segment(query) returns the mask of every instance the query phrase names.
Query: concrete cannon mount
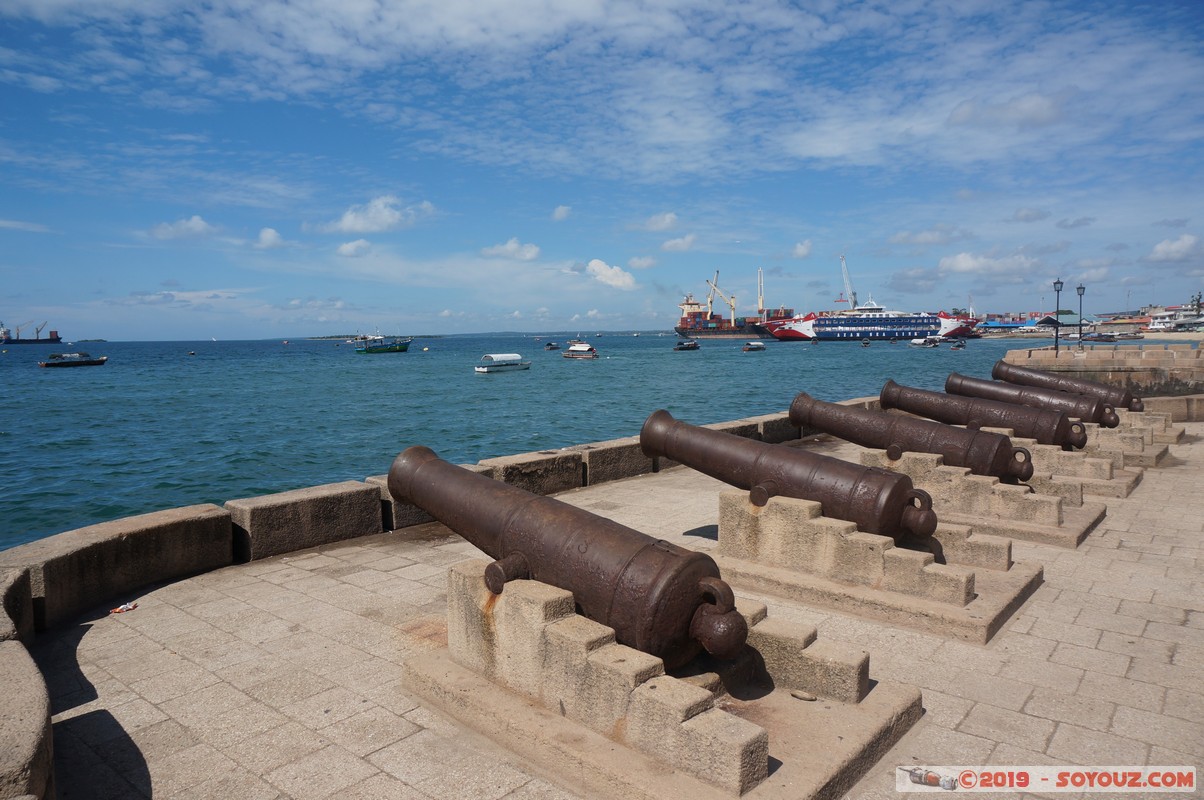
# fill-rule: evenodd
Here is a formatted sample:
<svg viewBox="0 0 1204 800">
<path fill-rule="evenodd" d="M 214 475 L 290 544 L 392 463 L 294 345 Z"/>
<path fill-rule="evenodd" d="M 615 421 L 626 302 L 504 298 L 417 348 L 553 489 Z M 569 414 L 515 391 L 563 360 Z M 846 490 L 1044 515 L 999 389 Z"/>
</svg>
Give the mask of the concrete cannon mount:
<svg viewBox="0 0 1204 800">
<path fill-rule="evenodd" d="M 921 697 L 917 688 L 869 679 L 869 654 L 846 645 L 816 641 L 816 629 L 767 619 L 765 605 L 740 597 L 737 605 L 750 626 L 749 645 L 733 662 L 718 662 L 705 654 L 667 676 L 660 659 L 614 642 L 614 631 L 576 614 L 571 593 L 529 579 L 510 582 L 499 596 L 491 594 L 483 582 L 485 561 L 473 560 L 451 566 L 448 581 L 448 647 L 408 661 L 405 682 L 414 694 L 553 773 L 584 796 L 623 798 L 834 798 L 843 795 L 921 716 Z"/>
</svg>

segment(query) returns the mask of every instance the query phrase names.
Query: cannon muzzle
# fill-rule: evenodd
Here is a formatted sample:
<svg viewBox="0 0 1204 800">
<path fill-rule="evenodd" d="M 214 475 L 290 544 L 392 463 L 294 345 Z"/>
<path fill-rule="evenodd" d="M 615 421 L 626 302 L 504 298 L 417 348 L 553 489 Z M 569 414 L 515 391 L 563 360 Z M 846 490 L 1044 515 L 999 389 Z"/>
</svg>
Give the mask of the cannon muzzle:
<svg viewBox="0 0 1204 800">
<path fill-rule="evenodd" d="M 882 469 L 862 466 L 812 452 L 757 441 L 677 421 L 666 410 L 655 411 L 645 422 L 640 433 L 641 450 L 649 457 L 666 457 L 746 491 L 754 505 L 764 506 L 771 497 L 778 495 L 821 502 L 824 515 L 857 523 L 859 530 L 892 537 L 898 541 L 911 538 L 926 539 L 935 531 L 937 520 L 929 494 L 913 486 L 909 477 Z"/>
<path fill-rule="evenodd" d="M 744 647 L 748 631 L 745 619 L 735 608 L 733 594 L 711 556 L 660 540 L 557 500 L 520 489 L 444 461 L 428 448 L 414 445 L 398 455 L 389 471 L 388 488 L 394 499 L 418 506 L 496 560 L 486 568 L 485 581 L 491 591 L 499 594 L 510 579 L 530 578 L 570 591 L 582 615 L 615 629 L 616 641 L 663 659 L 667 670 L 682 665 L 704 650 L 722 659 L 732 658 Z"/>
<path fill-rule="evenodd" d="M 1124 408 L 1134 412 L 1144 411 L 1144 402 L 1127 390 L 1091 380 L 1060 375 L 1010 364 L 1003 360 L 998 360 L 992 370 L 992 377 L 1009 383 L 1037 387 L 1090 396 L 1100 399 L 1116 408 Z"/>
<path fill-rule="evenodd" d="M 882 408 L 897 409 L 954 425 L 963 425 L 972 429 L 984 427 L 1011 428 L 1018 437 L 1035 439 L 1038 443 L 1060 445 L 1063 449 L 1082 448 L 1087 444 L 1087 433 L 1083 422 L 1070 420 L 1065 413 L 979 398 L 964 397 L 903 386 L 888 379 L 879 394 Z"/>
<path fill-rule="evenodd" d="M 1034 470 L 1029 451 L 1025 448 L 1013 446 L 1009 437 L 1002 434 L 956 427 L 908 415 L 895 414 L 826 402 L 812 397 L 806 393 L 798 393 L 789 410 L 789 420 L 796 426 L 813 428 L 863 446 L 885 450 L 892 460 L 900 458 L 904 452 L 921 452 L 941 455 L 946 465 L 968 468 L 974 474 L 993 476 L 1010 483 L 1030 480 Z"/>
</svg>

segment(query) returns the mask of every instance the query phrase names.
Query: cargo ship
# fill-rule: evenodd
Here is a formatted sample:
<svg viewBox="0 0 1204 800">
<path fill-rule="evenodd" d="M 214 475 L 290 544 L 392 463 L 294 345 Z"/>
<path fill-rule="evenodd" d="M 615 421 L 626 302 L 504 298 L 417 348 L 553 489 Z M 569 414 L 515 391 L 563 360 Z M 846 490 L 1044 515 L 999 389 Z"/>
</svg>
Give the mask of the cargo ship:
<svg viewBox="0 0 1204 800">
<path fill-rule="evenodd" d="M 692 293 L 687 293 L 679 305 L 682 315 L 674 330 L 678 335 L 689 339 L 712 338 L 746 339 L 771 339 L 775 338 L 765 324 L 769 322 L 784 321 L 794 317 L 794 310 L 790 308 L 765 309 L 763 299 L 763 274 L 758 269 L 758 317 L 736 317 L 736 300 L 718 287 L 718 270 L 713 280 L 707 280 L 709 290 L 705 303 L 695 299 Z M 720 296 L 729 305 L 731 312 L 730 319 L 714 311 L 713 307 L 715 295 Z"/>
<path fill-rule="evenodd" d="M 781 340 L 844 341 L 925 339 L 931 337 L 955 338 L 972 336 L 978 320 L 968 315 L 951 315 L 944 312 L 908 312 L 888 310 L 871 299 L 866 303 L 859 305 L 849 275 L 844 255 L 840 259 L 846 294 L 840 301 L 849 303 L 849 309 L 806 314 L 788 319 L 767 321 L 764 326 L 774 338 Z"/>
<path fill-rule="evenodd" d="M 25 325 L 17 326 L 15 334 L 0 321 L 0 346 L 4 346 L 20 344 L 60 344 L 62 340 L 56 330 L 51 330 L 45 339 L 40 336 L 41 332 L 47 323 L 36 327 L 35 338 L 21 338 L 21 332 Z"/>
</svg>

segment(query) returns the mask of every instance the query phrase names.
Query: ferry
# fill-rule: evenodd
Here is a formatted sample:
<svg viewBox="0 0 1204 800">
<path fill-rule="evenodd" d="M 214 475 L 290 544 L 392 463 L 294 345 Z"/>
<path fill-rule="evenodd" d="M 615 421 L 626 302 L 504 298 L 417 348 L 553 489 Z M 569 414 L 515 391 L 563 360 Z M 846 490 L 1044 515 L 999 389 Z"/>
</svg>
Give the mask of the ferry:
<svg viewBox="0 0 1204 800">
<path fill-rule="evenodd" d="M 943 312 L 909 312 L 889 310 L 870 299 L 867 303 L 858 305 L 856 292 L 852 288 L 844 256 L 840 257 L 849 309 L 808 314 L 787 319 L 767 322 L 765 326 L 774 337 L 780 340 L 843 341 L 859 342 L 870 340 L 906 341 L 939 337 L 947 339 L 972 335 L 978 320 L 968 315 L 954 316 Z"/>
</svg>

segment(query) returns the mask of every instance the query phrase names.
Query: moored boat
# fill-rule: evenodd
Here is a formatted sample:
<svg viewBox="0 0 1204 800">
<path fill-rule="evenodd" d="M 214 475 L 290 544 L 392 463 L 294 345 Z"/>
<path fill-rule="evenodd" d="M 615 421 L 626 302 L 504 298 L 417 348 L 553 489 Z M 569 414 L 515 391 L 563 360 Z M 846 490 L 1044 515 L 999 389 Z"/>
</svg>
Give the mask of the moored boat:
<svg viewBox="0 0 1204 800">
<path fill-rule="evenodd" d="M 561 353 L 564 358 L 582 359 L 595 359 L 599 357 L 597 350 L 591 345 L 586 342 L 580 341 L 576 341 L 571 343 L 569 347 Z"/>
<path fill-rule="evenodd" d="M 480 364 L 475 365 L 474 370 L 478 373 L 490 373 L 523 370 L 529 369 L 532 361 L 524 361 L 521 355 L 516 353 L 502 354 L 483 354 Z"/>
<path fill-rule="evenodd" d="M 80 352 L 78 353 L 51 353 L 47 361 L 38 361 L 39 366 L 46 368 L 96 366 L 104 365 L 109 357 L 103 356 L 94 358 L 87 353 Z"/>
<path fill-rule="evenodd" d="M 690 339 L 687 339 L 676 342 L 672 350 L 679 351 L 686 351 L 699 350 L 700 346 L 697 341 Z"/>
<path fill-rule="evenodd" d="M 936 348 L 940 346 L 941 340 L 939 337 L 933 336 L 928 336 L 926 337 L 922 337 L 914 338 L 909 341 L 909 346 L 925 348 Z"/>
<path fill-rule="evenodd" d="M 379 335 L 375 335 L 356 341 L 355 352 L 366 354 L 389 353 L 405 353 L 414 339 L 399 337 L 387 337 Z"/>
<path fill-rule="evenodd" d="M 544 348 L 545 351 L 549 351 L 560 350 L 560 345 L 556 342 L 550 341 L 545 343 Z"/>
<path fill-rule="evenodd" d="M 743 352 L 753 352 L 764 351 L 766 348 L 764 342 L 757 340 L 745 342 L 742 348 Z"/>
</svg>

